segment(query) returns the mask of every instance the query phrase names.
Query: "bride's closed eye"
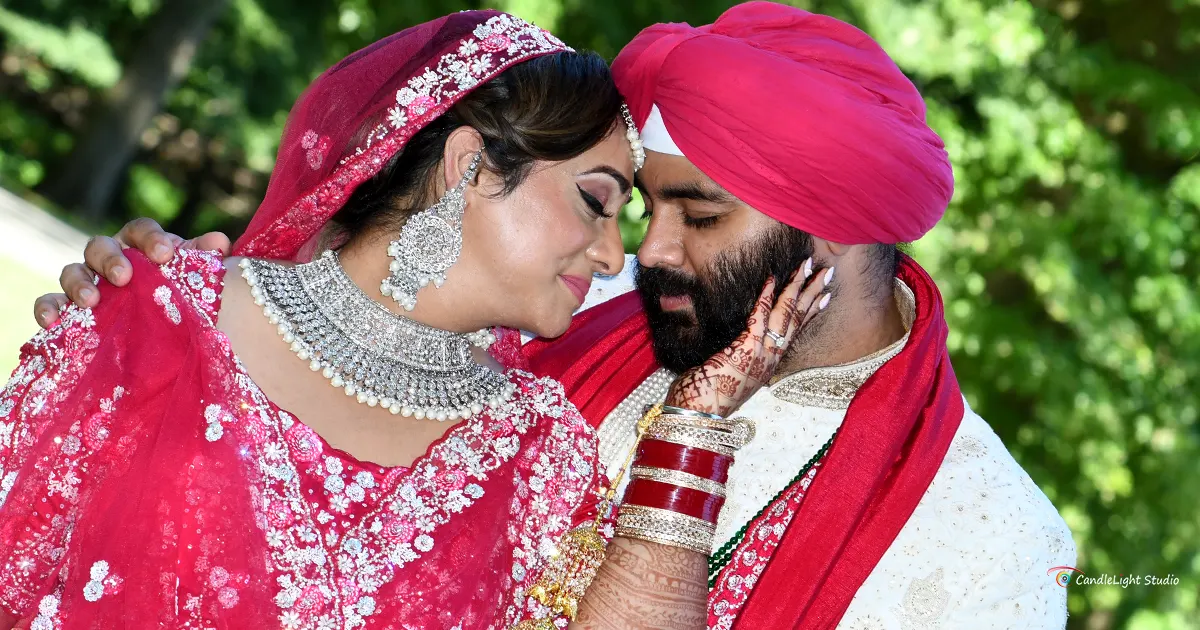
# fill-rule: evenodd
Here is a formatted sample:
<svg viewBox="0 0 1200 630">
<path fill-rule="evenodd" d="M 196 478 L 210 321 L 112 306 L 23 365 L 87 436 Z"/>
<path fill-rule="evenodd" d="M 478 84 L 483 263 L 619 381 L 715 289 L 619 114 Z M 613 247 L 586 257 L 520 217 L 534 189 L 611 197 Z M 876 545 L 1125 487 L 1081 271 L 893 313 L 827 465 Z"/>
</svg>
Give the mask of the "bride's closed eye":
<svg viewBox="0 0 1200 630">
<path fill-rule="evenodd" d="M 576 179 L 576 186 L 580 195 L 591 211 L 596 217 L 601 219 L 615 217 L 620 208 L 628 200 L 618 203 L 619 198 L 628 196 L 632 187 L 627 176 L 611 166 L 602 164 L 580 174 Z"/>
<path fill-rule="evenodd" d="M 581 186 L 577 184 L 577 190 L 591 211 L 600 218 L 611 218 L 615 214 L 604 211 L 607 201 L 607 196 L 601 195 L 603 199 L 587 191 Z"/>
</svg>

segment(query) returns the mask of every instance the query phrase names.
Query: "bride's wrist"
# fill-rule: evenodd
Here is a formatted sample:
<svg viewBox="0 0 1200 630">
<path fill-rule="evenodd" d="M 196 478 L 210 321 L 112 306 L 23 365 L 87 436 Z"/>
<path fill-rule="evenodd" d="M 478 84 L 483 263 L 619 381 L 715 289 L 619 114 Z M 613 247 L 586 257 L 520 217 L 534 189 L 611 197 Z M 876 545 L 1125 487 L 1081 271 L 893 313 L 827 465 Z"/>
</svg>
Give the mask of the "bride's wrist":
<svg viewBox="0 0 1200 630">
<path fill-rule="evenodd" d="M 683 548 L 707 555 L 712 551 L 716 522 L 725 499 L 725 485 L 736 451 L 753 437 L 753 423 L 745 419 L 727 420 L 714 414 L 662 404 L 651 410 L 639 425 L 639 442 L 631 471 L 631 480 L 617 518 L 617 535 Z"/>
</svg>

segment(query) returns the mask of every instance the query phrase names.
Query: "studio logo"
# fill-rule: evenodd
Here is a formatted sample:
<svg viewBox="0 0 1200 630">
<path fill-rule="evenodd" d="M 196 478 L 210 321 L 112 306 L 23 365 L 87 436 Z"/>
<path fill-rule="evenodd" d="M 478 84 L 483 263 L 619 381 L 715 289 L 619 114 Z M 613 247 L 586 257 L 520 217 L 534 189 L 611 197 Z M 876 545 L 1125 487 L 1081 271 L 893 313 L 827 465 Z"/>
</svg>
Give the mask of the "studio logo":
<svg viewBox="0 0 1200 630">
<path fill-rule="evenodd" d="M 1069 566 L 1057 566 L 1049 569 L 1047 575 L 1052 576 L 1057 584 L 1064 588 L 1073 585 L 1077 586 L 1100 585 L 1118 586 L 1122 588 L 1150 586 L 1151 587 L 1168 586 L 1172 587 L 1180 585 L 1180 579 L 1171 573 L 1164 576 L 1152 574 L 1130 575 L 1101 573 L 1090 577 L 1077 568 Z"/>
<path fill-rule="evenodd" d="M 1057 584 L 1063 588 L 1067 588 L 1076 574 L 1085 575 L 1082 571 L 1074 567 L 1068 566 L 1059 566 L 1050 568 L 1047 572 L 1047 575 L 1053 576 Z"/>
</svg>

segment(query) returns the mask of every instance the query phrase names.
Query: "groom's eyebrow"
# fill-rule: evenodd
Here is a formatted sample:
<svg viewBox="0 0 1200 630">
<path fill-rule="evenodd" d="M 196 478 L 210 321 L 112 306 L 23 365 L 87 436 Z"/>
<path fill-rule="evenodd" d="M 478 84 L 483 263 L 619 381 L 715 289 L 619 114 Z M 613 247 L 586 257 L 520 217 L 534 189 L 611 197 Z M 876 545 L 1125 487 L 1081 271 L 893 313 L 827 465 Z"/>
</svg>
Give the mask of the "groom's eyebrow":
<svg viewBox="0 0 1200 630">
<path fill-rule="evenodd" d="M 606 165 L 602 165 L 581 173 L 584 174 L 606 174 L 613 178 L 618 184 L 622 194 L 628 194 L 632 186 L 630 181 L 620 172 L 614 168 Z"/>
<path fill-rule="evenodd" d="M 664 201 L 679 200 L 687 200 L 721 204 L 735 202 L 737 198 L 718 186 L 697 182 L 681 182 L 664 185 L 659 191 L 656 198 Z"/>
</svg>

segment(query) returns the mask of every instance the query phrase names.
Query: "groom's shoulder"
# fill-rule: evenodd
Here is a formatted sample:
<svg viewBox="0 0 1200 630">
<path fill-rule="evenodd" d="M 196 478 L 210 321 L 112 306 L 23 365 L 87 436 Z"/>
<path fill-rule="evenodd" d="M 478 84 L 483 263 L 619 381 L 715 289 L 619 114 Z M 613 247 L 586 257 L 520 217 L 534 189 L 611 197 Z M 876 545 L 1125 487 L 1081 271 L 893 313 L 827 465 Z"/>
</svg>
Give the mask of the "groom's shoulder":
<svg viewBox="0 0 1200 630">
<path fill-rule="evenodd" d="M 1075 560 L 1075 550 L 1070 530 L 1051 501 L 1016 460 L 989 424 L 964 401 L 964 417 L 931 488 L 943 492 L 944 510 L 961 514 L 964 507 L 975 514 L 979 524 L 965 529 L 964 533 L 981 539 L 994 539 L 1003 531 L 1005 540 L 1016 548 L 1028 551 L 1034 548 L 1058 560 Z"/>
<path fill-rule="evenodd" d="M 1076 560 L 1076 548 L 1069 528 L 1051 501 L 1016 460 L 989 424 L 964 401 L 964 417 L 944 460 L 918 510 L 927 524 L 936 525 L 935 530 L 954 534 L 940 541 L 941 552 L 956 557 L 963 569 L 973 572 L 986 582 L 978 588 L 990 588 L 994 612 L 1007 615 L 1014 612 L 999 610 L 1010 604 L 1036 618 L 1057 621 L 1065 609 L 1062 590 L 1046 572 L 1057 566 L 1073 566 Z"/>
<path fill-rule="evenodd" d="M 988 629 L 1031 628 L 1062 628 L 1067 621 L 1066 590 L 1057 584 L 1052 568 L 1075 565 L 1076 552 L 1070 531 L 1050 500 L 1022 468 L 987 422 L 965 404 L 964 416 L 941 466 L 906 524 L 858 593 L 845 621 L 879 614 L 941 622 L 939 627 Z"/>
</svg>

